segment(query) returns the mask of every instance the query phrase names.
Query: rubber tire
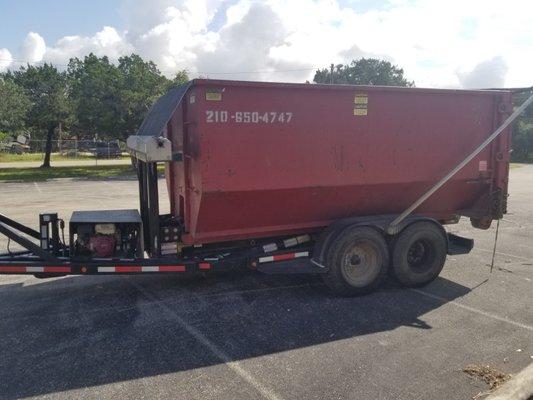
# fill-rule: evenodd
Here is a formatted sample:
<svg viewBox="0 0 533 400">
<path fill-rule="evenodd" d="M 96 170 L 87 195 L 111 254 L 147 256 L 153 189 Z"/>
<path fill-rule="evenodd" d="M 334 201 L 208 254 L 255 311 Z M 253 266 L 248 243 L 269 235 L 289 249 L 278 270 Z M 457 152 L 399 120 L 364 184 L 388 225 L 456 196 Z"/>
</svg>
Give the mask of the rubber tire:
<svg viewBox="0 0 533 400">
<path fill-rule="evenodd" d="M 426 285 L 436 279 L 442 270 L 447 256 L 447 239 L 442 229 L 434 223 L 430 222 L 422 221 L 411 224 L 400 232 L 399 236 L 393 245 L 391 274 L 398 282 L 407 287 L 418 287 Z M 407 261 L 407 257 L 409 250 L 414 243 L 421 239 L 425 240 L 427 245 L 430 245 L 433 253 L 425 268 L 426 270 L 422 272 L 417 271 L 411 267 Z"/>
<path fill-rule="evenodd" d="M 322 276 L 325 283 L 335 294 L 348 297 L 360 295 L 369 293 L 377 288 L 383 280 L 386 275 L 389 264 L 389 250 L 383 235 L 375 229 L 364 226 L 351 226 L 343 230 L 334 240 L 329 246 L 326 257 L 326 265 L 329 271 Z M 378 257 L 378 266 L 379 270 L 373 280 L 365 286 L 354 286 L 346 280 L 341 270 L 341 262 L 344 253 L 353 243 L 359 241 L 364 241 L 371 245 L 377 253 Z"/>
</svg>

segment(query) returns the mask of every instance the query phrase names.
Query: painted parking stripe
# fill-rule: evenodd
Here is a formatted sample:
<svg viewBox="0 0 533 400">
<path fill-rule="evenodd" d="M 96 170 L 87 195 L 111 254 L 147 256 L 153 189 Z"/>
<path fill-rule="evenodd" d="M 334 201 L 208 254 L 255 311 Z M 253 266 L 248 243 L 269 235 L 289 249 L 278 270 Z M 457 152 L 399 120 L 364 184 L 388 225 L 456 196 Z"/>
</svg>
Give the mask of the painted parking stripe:
<svg viewBox="0 0 533 400">
<path fill-rule="evenodd" d="M 419 294 L 439 301 L 446 304 L 450 304 L 462 309 L 499 321 L 504 322 L 533 332 L 533 326 L 522 323 L 482 310 L 451 300 L 445 298 L 431 293 L 429 293 L 423 290 L 411 288 L 410 290 Z"/>
</svg>

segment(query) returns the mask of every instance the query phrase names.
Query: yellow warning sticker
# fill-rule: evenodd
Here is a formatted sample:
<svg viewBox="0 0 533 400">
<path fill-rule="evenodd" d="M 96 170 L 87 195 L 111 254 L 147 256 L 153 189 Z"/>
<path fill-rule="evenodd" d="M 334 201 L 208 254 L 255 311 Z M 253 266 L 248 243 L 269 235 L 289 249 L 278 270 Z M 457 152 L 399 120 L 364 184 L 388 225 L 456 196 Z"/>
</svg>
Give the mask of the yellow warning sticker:
<svg viewBox="0 0 533 400">
<path fill-rule="evenodd" d="M 354 103 L 357 104 L 367 104 L 368 102 L 368 94 L 366 93 L 360 92 L 356 92 L 354 98 Z"/>
<path fill-rule="evenodd" d="M 353 114 L 356 116 L 366 116 L 368 113 L 368 94 L 365 92 L 356 92 L 354 96 L 354 110 Z"/>
<path fill-rule="evenodd" d="M 221 101 L 222 99 L 222 93 L 219 91 L 206 91 L 205 97 L 206 101 Z"/>
</svg>

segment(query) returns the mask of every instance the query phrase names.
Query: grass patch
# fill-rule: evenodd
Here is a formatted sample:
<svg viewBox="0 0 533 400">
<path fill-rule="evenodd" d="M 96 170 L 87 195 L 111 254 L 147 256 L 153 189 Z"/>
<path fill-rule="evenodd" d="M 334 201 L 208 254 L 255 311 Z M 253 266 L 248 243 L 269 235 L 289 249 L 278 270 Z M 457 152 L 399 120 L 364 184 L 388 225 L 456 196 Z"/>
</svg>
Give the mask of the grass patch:
<svg viewBox="0 0 533 400">
<path fill-rule="evenodd" d="M 26 153 L 18 155 L 19 154 L 5 153 L 0 153 L 0 162 L 41 162 L 44 158 L 44 153 Z M 94 155 L 86 154 L 80 154 L 76 157 L 69 157 L 55 153 L 51 153 L 51 162 L 62 161 L 91 160 L 95 160 Z M 129 156 L 124 156 L 119 159 L 129 159 Z"/>
<path fill-rule="evenodd" d="M 0 169 L 0 181 L 44 181 L 49 179 L 64 178 L 106 179 L 117 177 L 135 177 L 135 172 L 130 165 L 111 165 L 109 166 L 87 166 L 65 167 L 54 167 L 46 169 L 40 168 L 12 168 Z"/>
<path fill-rule="evenodd" d="M 49 179 L 66 178 L 77 178 L 99 180 L 103 180 L 111 178 L 132 178 L 136 177 L 136 171 L 129 165 L 84 166 L 76 166 L 54 167 L 46 169 L 40 168 L 0 168 L 0 181 L 14 181 L 35 182 L 44 181 Z M 158 172 L 161 178 L 164 174 L 164 165 L 158 165 Z"/>
</svg>

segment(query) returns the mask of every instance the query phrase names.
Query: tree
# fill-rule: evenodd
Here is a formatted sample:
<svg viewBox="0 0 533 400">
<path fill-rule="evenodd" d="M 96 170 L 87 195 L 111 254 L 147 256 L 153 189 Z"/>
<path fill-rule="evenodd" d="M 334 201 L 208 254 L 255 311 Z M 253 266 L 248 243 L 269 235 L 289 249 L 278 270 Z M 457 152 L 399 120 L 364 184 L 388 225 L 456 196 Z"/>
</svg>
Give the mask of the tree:
<svg viewBox="0 0 533 400">
<path fill-rule="evenodd" d="M 69 96 L 73 104 L 76 123 L 73 130 L 81 136 L 88 136 L 93 137 L 97 135 L 101 138 L 119 138 L 124 139 L 138 128 L 154 101 L 163 94 L 171 87 L 188 80 L 186 72 L 181 70 L 172 81 L 163 76 L 152 61 L 145 61 L 139 56 L 135 54 L 119 58 L 118 65 L 113 65 L 107 57 L 100 58 L 93 54 L 89 54 L 82 60 L 75 58 L 69 61 L 68 74 L 70 90 Z"/>
<path fill-rule="evenodd" d="M 46 140 L 45 155 L 42 168 L 50 168 L 50 159 L 52 148 L 52 142 L 55 129 L 61 124 L 68 121 L 69 113 L 69 104 L 67 94 L 67 83 L 65 73 L 59 71 L 53 66 L 49 64 L 45 64 L 41 66 L 29 66 L 20 68 L 18 71 L 13 72 L 10 76 L 17 85 L 21 87 L 31 103 L 30 109 L 27 115 L 26 124 L 35 132 L 46 132 Z"/>
<path fill-rule="evenodd" d="M 93 137 L 97 135 L 105 137 L 118 137 L 120 133 L 121 110 L 120 105 L 121 97 L 120 92 L 122 83 L 121 71 L 104 56 L 100 58 L 91 53 L 82 60 L 75 58 L 70 60 L 67 72 L 70 87 L 69 97 L 73 105 L 73 110 L 76 122 L 72 130 L 80 135 Z"/>
<path fill-rule="evenodd" d="M 511 154 L 513 161 L 528 161 L 530 152 L 533 152 L 533 106 L 529 106 L 520 117 L 519 116 L 513 125 L 512 134 L 512 148 L 513 150 Z M 520 105 L 533 93 L 529 92 L 517 94 L 514 101 L 516 106 Z"/>
<path fill-rule="evenodd" d="M 13 82 L 12 80 L 0 78 L 0 132 L 5 132 L 13 135 L 21 131 L 25 128 L 25 123 L 27 115 L 31 105 L 30 101 L 25 94 L 23 89 Z"/>
<path fill-rule="evenodd" d="M 190 80 L 187 70 L 179 70 L 175 75 L 173 79 L 171 80 L 169 88 L 174 87 L 176 87 L 182 85 L 186 83 Z"/>
<path fill-rule="evenodd" d="M 414 82 L 409 81 L 404 78 L 404 70 L 387 61 L 371 58 L 363 58 L 358 60 L 353 60 L 350 64 L 346 65 L 339 64 L 333 67 L 333 75 L 330 69 L 326 68 L 317 70 L 314 77 L 314 83 L 320 83 L 351 84 L 360 85 L 410 86 L 414 86 Z"/>
<path fill-rule="evenodd" d="M 164 94 L 174 83 L 161 74 L 153 61 L 144 61 L 139 55 L 133 54 L 132 55 L 119 58 L 118 69 L 121 77 L 120 94 L 120 117 L 121 122 L 120 131 L 120 137 L 125 138 L 137 130 L 150 108 L 157 98 Z"/>
</svg>

